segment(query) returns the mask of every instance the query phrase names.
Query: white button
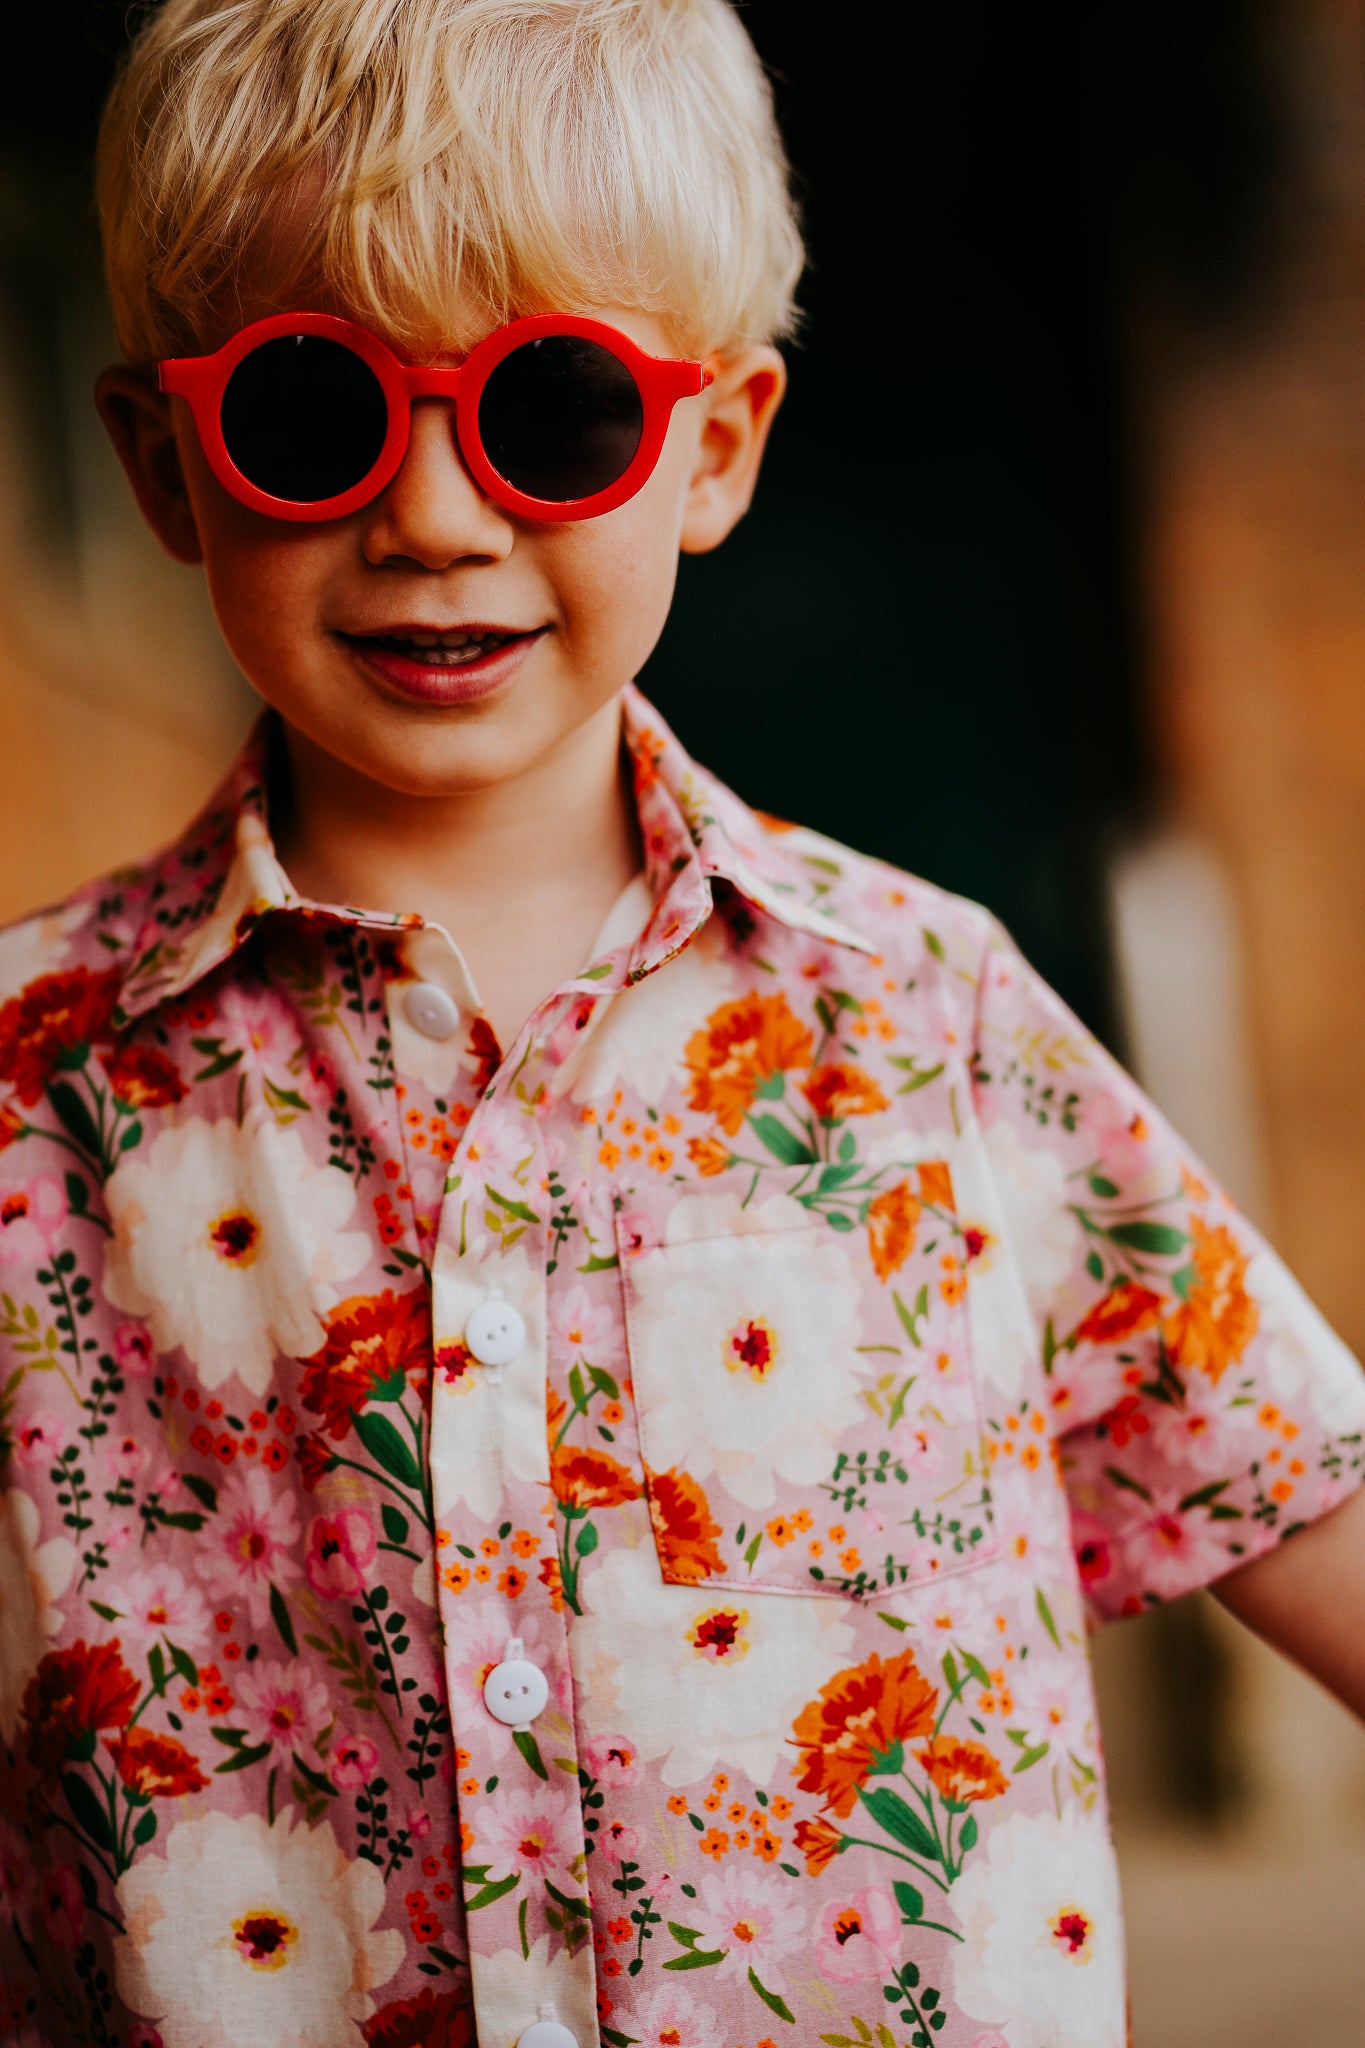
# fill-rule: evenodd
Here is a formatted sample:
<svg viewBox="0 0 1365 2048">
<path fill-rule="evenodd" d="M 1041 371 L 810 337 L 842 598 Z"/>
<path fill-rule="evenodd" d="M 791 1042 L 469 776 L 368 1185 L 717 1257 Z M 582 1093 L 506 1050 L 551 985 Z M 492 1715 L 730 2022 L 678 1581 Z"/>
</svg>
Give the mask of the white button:
<svg viewBox="0 0 1365 2048">
<path fill-rule="evenodd" d="M 406 990 L 405 1009 L 409 1021 L 417 1031 L 434 1040 L 446 1040 L 457 1030 L 460 1021 L 458 1006 L 447 992 L 432 983 L 416 982 Z"/>
<path fill-rule="evenodd" d="M 539 2019 L 518 2035 L 516 2048 L 578 2048 L 576 2037 L 567 2027 L 554 2019 Z"/>
<path fill-rule="evenodd" d="M 512 1303 L 505 1301 L 495 1289 L 487 1299 L 473 1309 L 466 1321 L 463 1343 L 479 1363 L 491 1368 L 500 1368 L 509 1364 L 519 1355 L 526 1341 L 526 1327 L 523 1317 Z"/>
<path fill-rule="evenodd" d="M 493 1667 L 485 1682 L 484 1699 L 488 1710 L 500 1723 L 517 1728 L 526 1727 L 542 1712 L 548 1701 L 548 1683 L 542 1670 L 524 1658 L 522 1640 L 514 1637 L 506 1643 L 503 1660 Z"/>
</svg>

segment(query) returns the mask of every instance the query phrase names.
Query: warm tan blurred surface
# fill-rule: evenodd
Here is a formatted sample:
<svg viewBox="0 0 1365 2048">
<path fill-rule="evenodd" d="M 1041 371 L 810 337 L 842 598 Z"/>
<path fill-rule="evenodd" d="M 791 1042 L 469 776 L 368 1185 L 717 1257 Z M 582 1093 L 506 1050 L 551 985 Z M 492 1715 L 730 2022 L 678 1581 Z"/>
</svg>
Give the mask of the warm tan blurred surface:
<svg viewBox="0 0 1365 2048">
<path fill-rule="evenodd" d="M 1365 11 L 1356 0 L 1309 0 L 1280 10 L 1282 58 L 1295 101 L 1304 161 L 1283 271 L 1262 317 L 1238 338 L 1196 336 L 1156 314 L 1139 323 L 1149 496 L 1147 584 L 1157 740 L 1165 789 L 1165 824 L 1119 873 L 1119 928 L 1148 996 L 1134 1036 L 1153 1091 L 1261 1221 L 1336 1328 L 1365 1354 L 1365 723 Z M 1174 1820 L 1160 1745 L 1183 1716 L 1154 1653 L 1168 1649 L 1174 1615 L 1109 1635 L 1097 1651 L 1129 1925 L 1136 2048 L 1235 2048 L 1281 2042 L 1336 2048 L 1365 2041 L 1365 1952 L 1359 1938 L 1365 1886 L 1365 1736 L 1343 1711 L 1204 1600 L 1190 1610 L 1204 1641 L 1186 1678 L 1209 1674 L 1227 1694 L 1215 1731 L 1224 1813 L 1204 1833 Z M 1168 1813 L 1152 1798 L 1165 1780 Z"/>
<path fill-rule="evenodd" d="M 121 472 L 94 421 L 90 390 L 96 369 L 115 354 L 99 308 L 78 296 L 65 310 L 58 414 L 49 424 L 71 478 L 67 531 L 58 539 L 45 529 L 33 465 L 24 458 L 32 422 L 18 418 L 15 387 L 0 391 L 0 669 L 0 922 L 47 902 L 100 871 L 145 851 L 177 831 L 211 788 L 250 716 L 251 697 L 220 643 L 198 572 L 169 562 L 133 515 Z"/>
</svg>

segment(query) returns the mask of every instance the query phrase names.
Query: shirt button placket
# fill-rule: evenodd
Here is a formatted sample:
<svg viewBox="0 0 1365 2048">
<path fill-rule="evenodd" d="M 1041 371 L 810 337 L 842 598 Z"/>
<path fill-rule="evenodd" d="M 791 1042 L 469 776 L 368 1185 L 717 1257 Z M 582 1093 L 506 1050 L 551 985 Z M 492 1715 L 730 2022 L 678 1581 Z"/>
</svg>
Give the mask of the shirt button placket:
<svg viewBox="0 0 1365 2048">
<path fill-rule="evenodd" d="M 526 2044 L 526 2048 L 596 2048 L 596 1962 L 585 1919 L 557 1908 L 538 1874 L 525 1870 L 504 1894 L 486 1896 L 515 1869 L 479 1836 L 479 1815 L 496 1814 L 498 1800 L 520 1793 L 564 1807 L 556 1828 L 565 1852 L 551 1879 L 569 1896 L 585 1896 L 586 1848 L 578 1799 L 566 1612 L 556 1612 L 550 1588 L 531 1565 L 517 1596 L 477 1593 L 462 1559 L 509 1525 L 542 1533 L 550 1477 L 546 1425 L 546 1224 L 539 1131 L 517 1100 L 497 1091 L 473 1116 L 452 1166 L 433 1266 L 433 1331 L 436 1361 L 431 1438 L 436 1523 L 451 1538 L 438 1552 L 440 1612 L 455 1744 L 470 1756 L 464 1779 L 498 1780 L 493 1792 L 462 1799 L 460 1818 L 468 1830 L 464 1885 L 476 2026 L 480 2040 Z M 493 1200 L 488 1187 L 537 1214 L 534 1224 Z M 560 1927 L 582 1928 L 572 1953 L 546 1916 L 547 1904 Z M 517 1176 L 482 1161 L 527 1158 L 532 1165 Z M 477 1690 L 466 1675 L 491 1654 L 496 1660 Z M 485 1967 L 514 1951 L 518 1968 Z"/>
</svg>

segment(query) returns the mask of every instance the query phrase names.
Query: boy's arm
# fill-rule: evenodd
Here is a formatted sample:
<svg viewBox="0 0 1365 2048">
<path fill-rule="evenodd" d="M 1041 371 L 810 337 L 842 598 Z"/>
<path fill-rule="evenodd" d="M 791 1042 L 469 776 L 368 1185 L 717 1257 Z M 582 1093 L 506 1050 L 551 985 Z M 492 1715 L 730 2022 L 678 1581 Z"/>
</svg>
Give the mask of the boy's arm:
<svg viewBox="0 0 1365 2048">
<path fill-rule="evenodd" d="M 1359 1492 L 1275 1548 L 1218 1580 L 1210 1589 L 1237 1618 L 1304 1669 L 1365 1721 L 1365 1514 L 1365 1492 Z"/>
</svg>

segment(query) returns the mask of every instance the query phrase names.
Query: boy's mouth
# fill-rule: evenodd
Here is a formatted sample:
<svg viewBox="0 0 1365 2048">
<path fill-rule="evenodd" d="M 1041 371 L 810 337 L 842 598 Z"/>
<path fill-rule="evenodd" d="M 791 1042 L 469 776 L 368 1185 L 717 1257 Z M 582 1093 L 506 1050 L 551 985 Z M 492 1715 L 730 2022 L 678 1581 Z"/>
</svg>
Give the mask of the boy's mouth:
<svg viewBox="0 0 1365 2048">
<path fill-rule="evenodd" d="M 456 705 L 487 696 L 507 682 L 549 628 L 518 629 L 488 622 L 475 622 L 447 629 L 413 623 L 385 632 L 337 632 L 372 680 L 377 680 L 387 692 L 428 704 Z"/>
<path fill-rule="evenodd" d="M 477 626 L 446 631 L 412 629 L 386 634 L 347 634 L 343 636 L 364 648 L 386 651 L 422 667 L 458 667 L 468 665 L 511 644 L 533 636 L 518 630 Z"/>
</svg>

